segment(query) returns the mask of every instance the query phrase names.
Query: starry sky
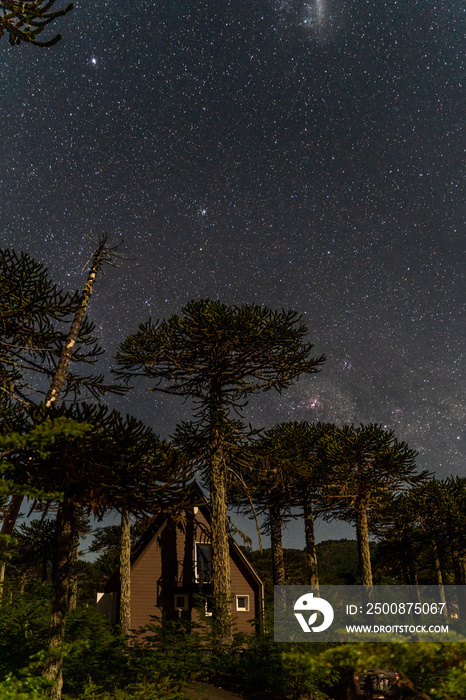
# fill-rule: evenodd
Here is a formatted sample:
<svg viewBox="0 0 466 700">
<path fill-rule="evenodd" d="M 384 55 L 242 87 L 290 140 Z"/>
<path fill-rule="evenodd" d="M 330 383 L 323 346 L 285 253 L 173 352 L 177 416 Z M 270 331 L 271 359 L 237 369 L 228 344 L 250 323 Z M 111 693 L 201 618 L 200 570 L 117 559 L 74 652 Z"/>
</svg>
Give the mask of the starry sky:
<svg viewBox="0 0 466 700">
<path fill-rule="evenodd" d="M 0 41 L 1 83 L 0 239 L 3 246 L 26 251 L 47 265 L 54 280 L 71 289 L 81 288 L 96 236 L 105 231 L 126 257 L 120 269 L 110 268 L 98 279 L 90 311 L 107 354 L 102 368 L 109 369 L 117 346 L 142 321 L 170 316 L 191 298 L 217 298 L 228 304 L 254 303 L 302 312 L 316 355 L 325 353 L 328 359 L 320 374 L 302 379 L 287 391 L 254 398 L 245 411 L 245 420 L 260 428 L 285 420 L 382 423 L 419 452 L 418 464 L 442 477 L 464 473 L 464 306 L 465 296 L 462 175 L 463 151 L 464 6 L 459 0 L 139 0 L 77 0 L 74 10 L 49 28 L 48 37 L 60 30 L 64 39 L 49 50 L 24 44 L 12 48 L 5 37 Z M 180 419 L 189 419 L 189 408 L 173 397 L 158 396 L 141 387 L 110 404 L 143 419 L 166 438 Z M 347 524 L 318 525 L 318 538 L 351 534 Z M 285 544 L 302 547 L 302 534 L 291 524 Z"/>
</svg>

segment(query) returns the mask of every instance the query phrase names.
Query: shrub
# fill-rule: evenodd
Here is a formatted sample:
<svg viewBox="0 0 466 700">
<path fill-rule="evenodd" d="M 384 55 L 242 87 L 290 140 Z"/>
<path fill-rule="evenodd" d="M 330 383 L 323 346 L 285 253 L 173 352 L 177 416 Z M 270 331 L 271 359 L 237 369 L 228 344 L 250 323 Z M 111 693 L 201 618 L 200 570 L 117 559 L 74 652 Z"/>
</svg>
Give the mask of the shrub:
<svg viewBox="0 0 466 700">
<path fill-rule="evenodd" d="M 24 594 L 16 594 L 8 601 L 8 595 L 4 594 L 0 611 L 0 678 L 5 678 L 8 674 L 15 673 L 29 665 L 31 658 L 45 648 L 48 636 L 50 587 L 39 583 L 35 583 L 28 586 Z"/>
</svg>

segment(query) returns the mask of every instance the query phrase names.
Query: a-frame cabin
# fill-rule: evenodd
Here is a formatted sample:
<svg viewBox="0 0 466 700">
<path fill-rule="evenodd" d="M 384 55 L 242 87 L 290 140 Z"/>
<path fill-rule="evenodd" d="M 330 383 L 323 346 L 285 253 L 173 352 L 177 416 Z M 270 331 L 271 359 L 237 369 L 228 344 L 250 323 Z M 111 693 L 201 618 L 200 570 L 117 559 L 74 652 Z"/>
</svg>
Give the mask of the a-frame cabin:
<svg viewBox="0 0 466 700">
<path fill-rule="evenodd" d="M 138 629 L 158 619 L 181 617 L 194 622 L 212 615 L 211 600 L 211 516 L 209 504 L 197 484 L 192 484 L 192 505 L 185 510 L 182 518 L 175 520 L 164 515 L 155 518 L 136 546 L 131 557 L 131 628 Z M 257 629 L 263 613 L 263 583 L 256 572 L 232 537 L 230 535 L 231 608 L 235 629 L 240 632 L 250 633 Z M 108 580 L 103 594 L 98 594 L 97 608 L 114 624 L 118 623 L 120 586 L 119 573 L 115 572 Z"/>
</svg>

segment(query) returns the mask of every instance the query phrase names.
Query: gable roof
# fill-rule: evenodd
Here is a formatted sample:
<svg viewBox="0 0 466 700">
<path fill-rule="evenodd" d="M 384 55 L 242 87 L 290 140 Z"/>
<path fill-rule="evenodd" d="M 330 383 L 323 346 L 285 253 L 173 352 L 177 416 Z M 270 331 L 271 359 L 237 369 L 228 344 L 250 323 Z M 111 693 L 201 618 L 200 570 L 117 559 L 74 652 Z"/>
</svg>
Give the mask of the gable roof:
<svg viewBox="0 0 466 700">
<path fill-rule="evenodd" d="M 131 554 L 131 567 L 135 563 L 155 536 L 159 534 L 167 522 L 171 515 L 166 513 L 160 513 L 154 517 L 146 530 L 138 540 Z M 186 510 L 186 506 L 191 508 L 198 507 L 207 523 L 211 526 L 211 514 L 210 505 L 205 495 L 196 481 L 192 481 L 187 487 L 190 491 L 188 502 L 182 510 Z M 230 556 L 242 564 L 260 588 L 263 589 L 263 582 L 231 534 L 228 535 L 229 542 Z M 104 589 L 106 593 L 115 590 L 119 587 L 119 570 L 117 569 L 108 578 Z M 179 521 L 184 521 L 183 515 Z"/>
</svg>

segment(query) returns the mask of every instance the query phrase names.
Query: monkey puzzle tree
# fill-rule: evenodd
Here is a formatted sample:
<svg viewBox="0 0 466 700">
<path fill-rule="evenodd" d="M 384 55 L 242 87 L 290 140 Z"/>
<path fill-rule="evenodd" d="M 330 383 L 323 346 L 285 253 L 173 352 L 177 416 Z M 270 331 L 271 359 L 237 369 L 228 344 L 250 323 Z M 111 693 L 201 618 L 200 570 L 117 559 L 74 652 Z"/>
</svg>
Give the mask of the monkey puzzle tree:
<svg viewBox="0 0 466 700">
<path fill-rule="evenodd" d="M 54 546 L 56 538 L 56 520 L 49 518 L 41 520 L 33 520 L 28 523 L 22 523 L 18 529 L 14 533 L 16 544 L 10 564 L 19 575 L 33 571 L 39 573 L 42 582 L 46 581 L 51 570 L 53 573 L 54 561 L 53 563 L 54 550 Z"/>
<path fill-rule="evenodd" d="M 449 527 L 451 523 L 450 517 L 453 510 L 444 482 L 433 479 L 417 486 L 401 496 L 396 503 L 405 524 L 415 530 L 418 539 L 422 548 L 432 563 L 440 590 L 443 591 L 443 581 L 442 568 L 440 560 L 440 542 L 447 542 L 452 534 Z M 408 551 L 413 549 L 409 546 Z"/>
<path fill-rule="evenodd" d="M 0 406 L 2 420 L 7 416 L 7 411 L 18 405 L 28 406 L 37 404 L 50 388 L 46 399 L 48 404 L 71 393 L 77 397 L 87 392 L 97 398 L 109 391 L 122 391 L 117 387 L 104 385 L 102 375 L 88 374 L 84 375 L 69 371 L 69 367 L 80 363 L 94 364 L 103 352 L 94 335 L 94 326 L 85 316 L 96 273 L 104 263 L 111 263 L 112 250 L 103 237 L 100 241 L 93 257 L 87 281 L 82 292 L 66 293 L 52 282 L 45 267 L 26 253 L 18 254 L 8 249 L 0 250 L 0 396 L 5 400 Z M 66 327 L 67 322 L 71 324 L 70 332 Z"/>
<path fill-rule="evenodd" d="M 46 41 L 39 41 L 37 37 L 49 23 L 53 22 L 58 17 L 66 14 L 74 8 L 72 3 L 63 9 L 49 12 L 56 0 L 0 0 L 0 37 L 2 37 L 5 31 L 9 34 L 9 44 L 16 45 L 22 41 L 31 43 L 37 46 L 48 47 L 58 42 L 62 38 L 60 33 Z"/>
<path fill-rule="evenodd" d="M 409 494 L 412 517 L 424 534 L 425 548 L 430 551 L 436 573 L 437 582 L 442 590 L 443 580 L 440 558 L 445 561 L 445 555 L 450 557 L 454 580 L 457 586 L 458 600 L 461 616 L 466 617 L 466 485 L 466 477 L 450 477 L 444 480 L 432 479 L 420 487 L 413 489 Z"/>
<path fill-rule="evenodd" d="M 30 408 L 45 391 L 43 380 L 48 378 L 50 382 L 45 398 L 45 405 L 50 406 L 72 391 L 76 397 L 86 390 L 97 399 L 106 392 L 122 393 L 122 387 L 104 385 L 102 375 L 79 375 L 69 370 L 70 365 L 78 362 L 93 363 L 103 352 L 92 335 L 94 327 L 85 317 L 97 274 L 104 264 L 115 265 L 115 247 L 109 246 L 105 234 L 99 240 L 93 255 L 87 280 L 81 294 L 77 292 L 73 294 L 63 292 L 51 282 L 44 267 L 26 254 L 19 255 L 7 249 L 0 252 L 0 407 L 3 424 L 0 428 L 4 434 L 11 428 L 12 417 L 15 429 L 25 418 L 24 412 L 18 409 Z M 21 494 L 13 494 L 2 527 L 2 535 L 10 535 L 14 527 L 23 498 Z M 69 331 L 65 332 L 62 325 L 63 321 L 70 321 Z"/>
<path fill-rule="evenodd" d="M 85 509 L 100 518 L 109 508 L 132 513 L 150 513 L 169 506 L 178 486 L 185 482 L 187 474 L 181 471 L 173 450 L 169 445 L 160 441 L 152 431 L 134 418 L 123 419 L 118 413 L 101 406 L 83 404 L 82 406 L 44 408 L 29 432 L 17 437 L 17 445 L 12 438 L 3 440 L 10 460 L 13 452 L 22 454 L 22 462 L 15 465 L 14 476 L 20 487 L 34 493 L 42 500 L 41 493 L 50 493 L 52 488 L 61 495 L 57 519 L 57 539 L 56 572 L 54 577 L 49 643 L 50 657 L 45 670 L 45 676 L 54 682 L 52 697 L 57 699 L 61 697 L 62 674 L 62 645 L 64 641 L 66 617 L 69 605 L 70 567 L 74 533 L 77 529 L 77 519 Z M 39 442 L 36 436 L 51 435 L 51 440 Z M 46 500 L 51 501 L 59 499 L 52 494 Z"/>
<path fill-rule="evenodd" d="M 283 524 L 293 516 L 292 510 L 295 505 L 295 492 L 294 475 L 285 463 L 277 458 L 267 446 L 264 436 L 248 447 L 248 459 L 234 469 L 233 473 L 237 478 L 230 480 L 228 496 L 230 501 L 243 514 L 253 514 L 260 537 L 260 532 L 257 515 L 264 515 L 265 519 L 263 527 L 266 533 L 270 534 L 272 565 L 272 579 L 274 585 L 284 585 L 286 581 L 282 539 L 282 532 Z"/>
<path fill-rule="evenodd" d="M 282 481 L 289 494 L 289 503 L 302 509 L 304 519 L 308 583 L 313 586 L 319 586 L 314 528 L 314 505 L 318 499 L 321 485 L 326 484 L 329 477 L 323 445 L 324 438 L 330 436 L 336 429 L 333 424 L 298 422 L 288 422 L 277 425 L 266 431 L 260 443 L 260 447 L 283 476 Z M 273 500 L 280 502 L 279 497 Z"/>
<path fill-rule="evenodd" d="M 450 477 L 444 480 L 433 478 L 417 485 L 397 497 L 388 506 L 374 530 L 380 540 L 377 550 L 377 555 L 390 561 L 390 567 L 402 573 L 406 585 L 417 586 L 418 570 L 423 571 L 423 578 L 425 583 L 426 569 L 430 571 L 438 587 L 440 601 L 446 604 L 442 613 L 447 617 L 451 614 L 448 609 L 452 601 L 448 599 L 444 586 L 445 582 L 457 584 L 456 595 L 460 616 L 466 619 L 466 477 Z"/>
<path fill-rule="evenodd" d="M 446 539 L 449 543 L 452 558 L 454 577 L 456 585 L 460 616 L 466 620 L 466 477 L 450 477 L 441 483 L 444 496 L 442 500 L 444 505 L 444 519 Z"/>
<path fill-rule="evenodd" d="M 416 586 L 418 582 L 418 573 L 426 546 L 419 523 L 420 512 L 413 502 L 412 495 L 416 489 L 422 487 L 422 485 L 398 494 L 394 499 L 388 499 L 376 522 L 371 524 L 371 530 L 378 539 L 377 550 L 377 559 L 380 564 L 393 575 L 399 583 L 403 583 L 407 586 Z"/>
<path fill-rule="evenodd" d="M 219 639 L 231 639 L 230 572 L 226 509 L 227 505 L 226 489 L 228 472 L 226 444 L 232 430 L 231 412 L 245 406 L 249 395 L 274 388 L 281 391 L 304 373 L 316 373 L 324 358 L 313 359 L 310 355 L 312 345 L 305 342 L 307 330 L 296 313 L 291 311 L 274 311 L 254 305 L 228 306 L 217 301 L 201 300 L 189 302 L 183 309 L 183 316 L 174 315 L 166 321 L 141 324 L 138 332 L 128 337 L 122 344 L 116 357 L 119 368 L 116 373 L 127 381 L 143 376 L 153 382 L 152 389 L 194 399 L 198 433 L 205 439 L 206 467 L 210 489 L 212 517 L 212 571 L 216 629 Z"/>
<path fill-rule="evenodd" d="M 419 483 L 427 477 L 427 472 L 417 472 L 415 462 L 416 452 L 395 438 L 393 431 L 387 431 L 377 424 L 356 427 L 352 425 L 338 429 L 324 438 L 325 459 L 332 466 L 329 485 L 322 490 L 322 496 L 333 516 L 342 517 L 356 524 L 360 576 L 362 585 L 366 587 L 369 595 L 372 587 L 372 575 L 369 544 L 369 519 L 376 517 L 387 498 L 399 492 L 408 485 Z"/>
</svg>

